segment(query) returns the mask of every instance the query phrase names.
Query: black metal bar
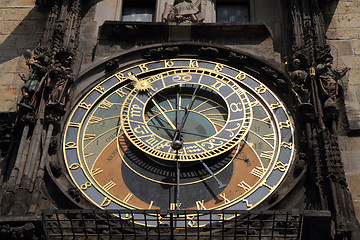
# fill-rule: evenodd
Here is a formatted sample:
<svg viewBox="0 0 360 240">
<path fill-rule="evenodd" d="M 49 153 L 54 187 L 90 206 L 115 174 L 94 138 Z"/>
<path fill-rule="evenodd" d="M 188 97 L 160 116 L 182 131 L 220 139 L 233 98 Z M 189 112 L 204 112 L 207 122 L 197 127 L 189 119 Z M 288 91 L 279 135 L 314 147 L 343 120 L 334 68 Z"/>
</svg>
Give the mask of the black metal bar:
<svg viewBox="0 0 360 240">
<path fill-rule="evenodd" d="M 303 215 L 300 215 L 299 218 L 299 224 L 297 230 L 298 231 L 297 234 L 297 239 L 300 239 L 301 237 L 302 230 L 303 226 Z"/>
<path fill-rule="evenodd" d="M 171 239 L 174 239 L 174 223 L 173 214 L 171 211 L 170 216 L 170 225 Z"/>
<path fill-rule="evenodd" d="M 185 211 L 184 218 L 184 222 L 185 220 L 184 224 L 185 228 L 185 234 L 187 240 L 188 227 L 187 220 L 187 215 Z"/>
<path fill-rule="evenodd" d="M 286 214 L 286 219 L 284 233 L 284 239 L 288 238 L 286 237 L 287 231 L 288 221 L 289 213 Z"/>
<path fill-rule="evenodd" d="M 197 214 L 197 234 L 199 240 L 200 237 L 200 222 L 199 211 Z"/>
<path fill-rule="evenodd" d="M 96 231 L 99 239 L 100 236 L 99 233 L 98 229 L 99 230 L 97 218 L 95 214 L 95 213 L 94 211 L 92 215 L 94 216 L 94 220 L 96 228 L 97 231 Z"/>
<path fill-rule="evenodd" d="M 110 237 L 111 240 L 112 237 L 112 232 L 110 226 L 109 214 L 107 213 L 106 212 L 106 217 L 107 221 L 108 229 Z"/>
<path fill-rule="evenodd" d="M 120 226 L 122 230 L 123 228 L 123 224 L 120 211 L 118 212 L 119 216 Z M 121 231 L 122 235 L 122 239 L 124 239 L 124 231 Z"/>
<path fill-rule="evenodd" d="M 83 213 L 82 215 L 81 213 L 81 217 L 84 223 L 83 226 L 83 230 L 85 234 L 86 238 L 88 237 L 86 229 L 86 223 L 84 217 Z"/>
<path fill-rule="evenodd" d="M 272 240 L 274 236 L 274 232 L 275 224 L 276 216 L 277 215 L 273 214 L 272 227 L 271 236 Z"/>
<path fill-rule="evenodd" d="M 146 216 L 147 216 L 145 212 L 144 213 L 144 218 L 145 226 L 146 238 L 147 240 L 149 236 L 148 233 L 148 228 Z"/>
<path fill-rule="evenodd" d="M 259 229 L 260 227 L 259 232 L 259 240 L 261 240 L 262 232 L 262 214 L 259 215 L 260 219 L 260 226 Z"/>
<path fill-rule="evenodd" d="M 251 214 L 247 213 L 247 227 L 246 234 L 247 240 L 249 239 L 248 235 L 249 235 L 250 221 L 250 215 Z"/>
<path fill-rule="evenodd" d="M 212 225 L 213 227 L 212 220 L 212 214 L 210 214 L 210 225 L 209 223 L 210 227 L 210 240 L 212 237 Z"/>
<path fill-rule="evenodd" d="M 60 221 L 59 217 L 57 213 L 54 214 L 56 214 L 56 218 L 58 223 L 58 225 L 62 239 L 64 237 L 63 234 Z"/>
<path fill-rule="evenodd" d="M 160 239 L 160 225 L 159 216 L 157 213 L 156 217 L 157 215 L 157 227 L 158 235 L 158 239 Z"/>
</svg>

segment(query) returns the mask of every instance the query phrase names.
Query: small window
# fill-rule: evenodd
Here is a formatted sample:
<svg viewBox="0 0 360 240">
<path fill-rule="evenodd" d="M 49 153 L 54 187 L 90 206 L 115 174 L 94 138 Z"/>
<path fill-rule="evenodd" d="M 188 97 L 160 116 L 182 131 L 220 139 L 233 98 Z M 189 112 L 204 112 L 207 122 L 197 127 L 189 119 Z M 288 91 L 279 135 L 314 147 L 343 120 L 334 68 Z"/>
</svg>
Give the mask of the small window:
<svg viewBox="0 0 360 240">
<path fill-rule="evenodd" d="M 216 21 L 222 23 L 231 23 L 248 22 L 250 21 L 249 10 L 249 1 L 237 1 L 237 2 L 229 0 L 222 1 L 218 0 L 216 4 Z"/>
<path fill-rule="evenodd" d="M 140 1 L 132 0 L 128 0 L 123 2 L 123 10 L 122 19 L 123 21 L 136 22 L 151 22 L 154 20 L 155 14 L 155 1 L 147 0 Z"/>
</svg>

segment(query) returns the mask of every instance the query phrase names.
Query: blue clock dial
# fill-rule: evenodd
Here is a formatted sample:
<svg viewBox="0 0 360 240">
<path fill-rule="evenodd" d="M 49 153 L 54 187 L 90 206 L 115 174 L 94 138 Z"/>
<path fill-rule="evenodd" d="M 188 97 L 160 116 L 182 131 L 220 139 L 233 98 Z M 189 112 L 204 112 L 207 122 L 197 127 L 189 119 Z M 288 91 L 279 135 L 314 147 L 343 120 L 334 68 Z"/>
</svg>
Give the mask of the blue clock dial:
<svg viewBox="0 0 360 240">
<path fill-rule="evenodd" d="M 103 209 L 167 209 L 198 210 L 225 209 L 248 210 L 254 208 L 275 192 L 285 177 L 293 161 L 296 148 L 293 121 L 285 105 L 267 85 L 247 73 L 220 63 L 197 59 L 178 59 L 155 60 L 119 70 L 111 76 L 98 81 L 96 85 L 78 101 L 68 118 L 63 135 L 63 153 L 68 173 L 74 184 L 91 203 Z M 196 223 L 189 218 L 185 225 L 196 227 Z M 235 216 L 225 216 L 218 219 L 219 221 Z M 149 215 L 148 220 L 159 216 Z M 206 213 L 200 218 L 207 219 Z M 144 216 L 135 216 L 138 220 Z"/>
</svg>

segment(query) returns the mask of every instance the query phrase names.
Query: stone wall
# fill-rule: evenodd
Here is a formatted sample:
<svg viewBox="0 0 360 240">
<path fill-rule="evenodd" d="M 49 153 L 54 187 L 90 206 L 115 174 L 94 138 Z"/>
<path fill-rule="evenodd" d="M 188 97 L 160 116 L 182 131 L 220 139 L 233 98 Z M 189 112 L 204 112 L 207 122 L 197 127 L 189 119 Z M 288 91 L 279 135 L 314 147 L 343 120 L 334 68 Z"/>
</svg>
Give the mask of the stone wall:
<svg viewBox="0 0 360 240">
<path fill-rule="evenodd" d="M 35 0 L 0 0 L 0 104 L 0 112 L 13 112 L 17 111 L 17 103 L 20 97 L 20 90 L 23 84 L 23 82 L 17 74 L 28 74 L 28 68 L 22 55 L 23 49 L 29 49 L 33 50 L 38 44 L 45 26 L 48 14 L 48 10 L 41 7 L 35 6 Z"/>
<path fill-rule="evenodd" d="M 339 137 L 340 148 L 346 174 L 347 181 L 352 195 L 356 213 L 358 219 L 360 219 L 360 188 L 359 184 L 360 180 L 360 103 L 360 0 L 340 0 L 339 2 L 335 1 L 326 7 L 324 17 L 328 26 L 327 33 L 328 41 L 331 47 L 334 58 L 334 66 L 339 68 L 350 67 L 351 69 L 347 76 L 343 78 L 342 84 L 344 89 L 345 99 L 345 108 L 347 119 L 349 123 L 347 130 L 348 135 Z"/>
</svg>

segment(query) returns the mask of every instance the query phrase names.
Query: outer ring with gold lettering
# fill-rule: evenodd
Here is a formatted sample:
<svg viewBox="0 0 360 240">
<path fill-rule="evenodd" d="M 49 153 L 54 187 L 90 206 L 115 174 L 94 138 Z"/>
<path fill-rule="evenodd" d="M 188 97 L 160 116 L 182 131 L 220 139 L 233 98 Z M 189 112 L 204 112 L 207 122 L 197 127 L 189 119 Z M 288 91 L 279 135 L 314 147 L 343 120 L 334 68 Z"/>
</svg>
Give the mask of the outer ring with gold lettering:
<svg viewBox="0 0 360 240">
<path fill-rule="evenodd" d="M 217 209 L 250 210 L 257 206 L 270 196 L 282 182 L 294 160 L 295 152 L 295 141 L 293 121 L 283 102 L 263 83 L 252 76 L 240 70 L 215 62 L 197 59 L 185 59 L 177 58 L 154 61 L 132 66 L 121 70 L 99 82 L 79 100 L 68 117 L 63 134 L 62 147 L 65 163 L 70 177 L 83 196 L 96 206 L 102 209 L 159 209 L 161 204 L 172 208 L 174 201 L 165 198 L 152 199 L 137 190 L 127 178 L 134 181 L 123 174 L 125 170 L 135 175 L 137 174 L 127 169 L 119 152 L 118 144 L 129 147 L 123 151 L 133 153 L 124 137 L 119 137 L 121 126 L 121 114 L 124 110 L 122 106 L 133 90 L 133 84 L 126 76 L 130 72 L 141 78 L 158 75 L 160 71 L 167 72 L 172 71 L 176 72 L 180 68 L 187 71 L 200 72 L 209 71 L 217 79 L 229 79 L 243 90 L 249 100 L 249 106 L 252 112 L 252 121 L 247 132 L 238 144 L 243 144 L 247 149 L 233 152 L 236 156 L 231 164 L 225 165 L 226 169 L 219 172 L 217 176 L 226 180 L 226 187 L 220 190 L 214 189 L 216 197 L 208 199 L 200 192 L 196 199 L 192 199 L 189 194 L 180 200 L 183 204 L 180 209 L 197 209 L 202 210 Z M 145 178 L 152 178 L 152 175 L 146 175 L 145 169 L 142 176 L 137 176 L 138 184 L 146 186 L 155 186 L 156 181 L 150 181 Z M 183 185 L 185 192 L 194 192 L 192 185 L 198 184 L 194 180 L 194 184 Z M 219 216 L 218 222 L 234 216 Z M 209 178 L 206 183 L 211 187 L 213 179 Z M 202 215 L 200 220 L 205 220 L 210 216 Z M 158 216 L 148 216 L 148 220 L 154 219 Z M 140 219 L 144 216 L 139 214 L 136 218 Z M 224 177 L 226 171 L 231 173 Z M 234 149 L 239 148 L 237 144 Z"/>
</svg>

